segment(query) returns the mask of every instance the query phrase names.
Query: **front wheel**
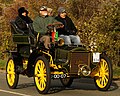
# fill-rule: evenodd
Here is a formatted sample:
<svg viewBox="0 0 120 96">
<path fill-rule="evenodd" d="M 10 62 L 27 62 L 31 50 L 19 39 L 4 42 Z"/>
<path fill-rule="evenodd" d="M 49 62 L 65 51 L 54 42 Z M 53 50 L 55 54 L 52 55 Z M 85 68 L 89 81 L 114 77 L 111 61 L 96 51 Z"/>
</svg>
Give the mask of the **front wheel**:
<svg viewBox="0 0 120 96">
<path fill-rule="evenodd" d="M 35 63 L 34 74 L 35 75 L 34 78 L 35 85 L 37 89 L 40 94 L 46 94 L 49 90 L 51 81 L 51 77 L 49 64 L 46 58 L 41 56 L 37 58 Z"/>
<path fill-rule="evenodd" d="M 112 82 L 113 73 L 111 61 L 108 59 L 106 55 L 101 55 L 100 57 L 100 61 L 97 66 L 97 67 L 99 71 L 98 72 L 98 76 L 94 77 L 95 84 L 99 90 L 103 91 L 107 91 L 109 89 Z"/>
<path fill-rule="evenodd" d="M 19 73 L 18 75 L 15 71 L 15 64 L 13 60 L 13 58 L 9 58 L 9 59 L 6 66 L 6 80 L 9 87 L 9 88 L 14 89 L 17 87 L 18 82 L 19 78 Z"/>
</svg>

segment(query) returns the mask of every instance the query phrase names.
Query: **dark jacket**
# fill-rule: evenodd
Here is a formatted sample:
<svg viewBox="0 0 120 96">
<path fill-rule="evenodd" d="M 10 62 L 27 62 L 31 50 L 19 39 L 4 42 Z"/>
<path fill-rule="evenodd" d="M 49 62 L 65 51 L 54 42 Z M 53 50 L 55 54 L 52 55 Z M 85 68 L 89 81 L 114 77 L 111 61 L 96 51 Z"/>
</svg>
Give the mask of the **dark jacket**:
<svg viewBox="0 0 120 96">
<path fill-rule="evenodd" d="M 62 28 L 57 29 L 57 30 L 60 36 L 62 34 L 65 35 L 75 35 L 77 31 L 77 30 L 74 24 L 71 19 L 67 16 L 65 17 L 67 18 L 62 18 L 58 15 L 59 16 L 55 17 L 56 20 L 64 24 L 64 27 Z"/>
<path fill-rule="evenodd" d="M 33 23 L 33 22 L 30 17 L 26 16 L 23 16 L 20 14 L 16 17 L 15 22 L 19 29 L 23 30 L 27 35 L 28 31 L 28 26 L 27 25 L 31 23 Z"/>
<path fill-rule="evenodd" d="M 24 20 L 19 16 L 17 16 L 15 22 L 20 29 L 22 30 L 26 30 L 27 28 L 27 24 L 32 23 L 32 21 L 29 17 L 25 18 L 28 19 L 28 22 L 27 22 Z"/>
</svg>

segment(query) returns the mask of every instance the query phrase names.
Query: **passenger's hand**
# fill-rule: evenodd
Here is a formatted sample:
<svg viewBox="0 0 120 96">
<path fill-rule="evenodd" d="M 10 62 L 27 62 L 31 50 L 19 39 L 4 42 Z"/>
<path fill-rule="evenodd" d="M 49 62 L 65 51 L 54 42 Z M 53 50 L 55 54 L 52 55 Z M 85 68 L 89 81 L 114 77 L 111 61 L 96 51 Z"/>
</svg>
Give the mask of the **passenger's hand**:
<svg viewBox="0 0 120 96">
<path fill-rule="evenodd" d="M 50 30 L 53 30 L 54 29 L 54 25 L 52 24 L 50 24 L 46 27 Z"/>
<path fill-rule="evenodd" d="M 64 27 L 63 23 L 61 26 L 60 24 L 60 28 L 63 28 Z"/>
<path fill-rule="evenodd" d="M 57 28 L 55 29 L 63 28 L 65 26 L 60 22 L 57 22 L 55 23 L 52 24 Z"/>
</svg>

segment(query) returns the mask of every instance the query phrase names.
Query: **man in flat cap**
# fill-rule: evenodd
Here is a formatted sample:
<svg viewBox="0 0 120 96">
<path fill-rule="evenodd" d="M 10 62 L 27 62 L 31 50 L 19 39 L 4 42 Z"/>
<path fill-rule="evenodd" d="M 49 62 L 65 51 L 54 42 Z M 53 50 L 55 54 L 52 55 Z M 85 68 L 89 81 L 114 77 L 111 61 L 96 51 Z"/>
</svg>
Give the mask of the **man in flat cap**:
<svg viewBox="0 0 120 96">
<path fill-rule="evenodd" d="M 48 16 L 47 7 L 45 6 L 41 6 L 39 11 L 39 15 L 34 19 L 33 23 L 33 27 L 36 32 L 40 34 L 40 40 L 39 41 L 44 43 L 45 48 L 49 50 L 50 46 L 50 37 L 51 36 L 47 35 L 47 31 L 48 31 L 47 27 L 49 24 L 58 23 L 58 22 L 54 17 L 50 16 Z"/>
</svg>

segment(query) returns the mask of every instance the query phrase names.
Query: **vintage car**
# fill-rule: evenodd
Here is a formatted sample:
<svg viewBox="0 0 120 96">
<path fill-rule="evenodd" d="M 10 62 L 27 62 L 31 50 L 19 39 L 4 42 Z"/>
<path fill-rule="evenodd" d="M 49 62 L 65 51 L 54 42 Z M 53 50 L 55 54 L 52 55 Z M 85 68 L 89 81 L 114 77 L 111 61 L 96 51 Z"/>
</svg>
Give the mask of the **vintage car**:
<svg viewBox="0 0 120 96">
<path fill-rule="evenodd" d="M 84 46 L 83 45 L 77 46 L 70 45 L 72 46 L 70 46 L 64 45 L 64 40 L 60 37 L 56 42 L 55 40 L 51 41 L 51 48 L 50 50 L 46 50 L 44 46 L 33 34 L 30 27 L 30 33 L 28 34 L 24 34 L 24 32 L 17 27 L 14 21 L 12 21 L 11 24 L 11 29 L 13 41 L 16 45 L 16 49 L 12 51 L 10 51 L 10 57 L 8 60 L 6 67 L 6 80 L 9 87 L 10 88 L 15 89 L 17 86 L 19 79 L 19 74 L 30 77 L 33 77 L 36 88 L 40 94 L 44 94 L 48 93 L 49 89 L 50 89 L 51 79 L 60 79 L 63 86 L 66 87 L 70 87 L 70 86 L 75 78 L 85 77 L 94 78 L 94 80 L 95 84 L 98 89 L 98 90 L 105 91 L 109 89 L 112 82 L 112 78 L 113 74 L 111 61 L 110 60 L 107 56 L 105 52 L 93 52 L 89 50 Z M 53 25 L 47 28 L 51 31 L 52 27 L 54 30 L 57 26 Z M 25 71 L 18 71 L 19 67 L 23 67 Z M 24 64 L 25 65 L 27 66 L 25 68 Z"/>
</svg>

